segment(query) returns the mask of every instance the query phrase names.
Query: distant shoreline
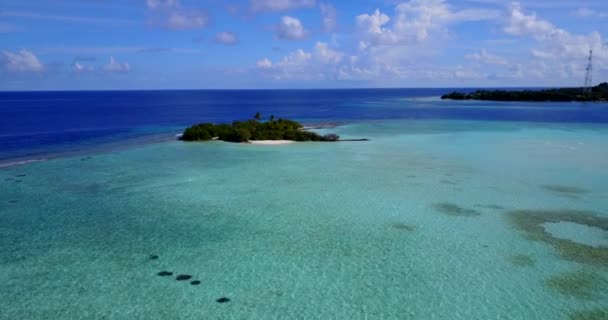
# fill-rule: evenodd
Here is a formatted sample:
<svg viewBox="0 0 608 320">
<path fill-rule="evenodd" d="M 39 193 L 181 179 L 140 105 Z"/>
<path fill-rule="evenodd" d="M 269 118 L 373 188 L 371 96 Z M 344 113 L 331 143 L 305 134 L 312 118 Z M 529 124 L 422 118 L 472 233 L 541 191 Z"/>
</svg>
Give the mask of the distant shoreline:
<svg viewBox="0 0 608 320">
<path fill-rule="evenodd" d="M 441 96 L 441 100 L 472 100 L 495 101 L 510 101 L 535 102 L 608 102 L 608 83 L 602 83 L 585 92 L 582 88 L 561 88 L 555 89 L 533 90 L 479 90 L 469 93 L 464 93 L 455 91 Z"/>
</svg>

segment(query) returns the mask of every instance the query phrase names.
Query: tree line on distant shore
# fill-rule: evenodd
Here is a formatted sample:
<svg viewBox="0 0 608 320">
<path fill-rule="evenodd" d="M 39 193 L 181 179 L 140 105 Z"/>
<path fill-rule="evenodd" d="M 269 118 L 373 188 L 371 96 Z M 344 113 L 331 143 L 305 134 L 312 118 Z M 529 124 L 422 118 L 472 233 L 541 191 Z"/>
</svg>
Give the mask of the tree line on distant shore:
<svg viewBox="0 0 608 320">
<path fill-rule="evenodd" d="M 303 130 L 303 125 L 295 121 L 286 119 L 276 119 L 271 115 L 268 121 L 261 121 L 262 117 L 260 113 L 256 113 L 253 119 L 245 121 L 235 121 L 231 124 L 221 124 L 203 123 L 191 126 L 185 130 L 181 138 L 183 141 L 205 141 L 214 139 L 232 142 L 245 142 L 259 140 L 280 140 L 303 141 L 339 141 L 339 136 L 334 134 L 320 135 L 314 132 Z"/>
<path fill-rule="evenodd" d="M 479 90 L 469 93 L 453 92 L 442 96 L 441 99 L 462 100 L 480 100 L 503 101 L 531 101 L 535 102 L 548 101 L 608 101 L 608 83 L 602 83 L 597 86 L 593 87 L 590 92 L 586 93 L 582 92 L 581 88 L 567 88 L 536 90 Z"/>
</svg>

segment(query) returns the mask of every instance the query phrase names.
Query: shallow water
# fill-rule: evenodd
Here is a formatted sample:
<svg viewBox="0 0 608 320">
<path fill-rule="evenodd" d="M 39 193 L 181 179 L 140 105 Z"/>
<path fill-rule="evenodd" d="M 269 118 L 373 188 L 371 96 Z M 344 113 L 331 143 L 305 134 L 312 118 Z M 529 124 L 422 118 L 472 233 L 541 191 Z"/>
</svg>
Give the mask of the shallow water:
<svg viewBox="0 0 608 320">
<path fill-rule="evenodd" d="M 608 231 L 605 231 L 597 227 L 593 227 L 571 222 L 560 221 L 560 222 L 545 223 L 543 226 L 547 232 L 548 232 L 554 237 L 564 239 L 594 247 L 608 247 Z"/>
<path fill-rule="evenodd" d="M 65 158 L 0 169 L 0 294 L 3 298 L 1 319 L 511 319 L 568 319 L 574 312 L 599 310 L 608 306 L 608 288 L 602 287 L 584 296 L 571 296 L 547 284 L 550 278 L 592 268 L 594 277 L 608 277 L 608 268 L 589 266 L 563 259 L 551 245 L 528 238 L 505 219 L 511 209 L 573 209 L 593 211 L 608 217 L 608 126 L 567 124 L 558 125 L 483 121 L 380 120 L 347 125 L 329 130 L 347 138 L 371 138 L 369 142 L 301 143 L 279 146 L 240 145 L 219 142 L 199 143 L 164 142 L 86 157 Z M 192 275 L 198 286 L 156 274 L 163 271 Z M 563 196 L 544 187 L 558 185 L 587 191 L 573 196 Z M 224 296 L 232 301 L 220 304 L 215 301 Z"/>
</svg>

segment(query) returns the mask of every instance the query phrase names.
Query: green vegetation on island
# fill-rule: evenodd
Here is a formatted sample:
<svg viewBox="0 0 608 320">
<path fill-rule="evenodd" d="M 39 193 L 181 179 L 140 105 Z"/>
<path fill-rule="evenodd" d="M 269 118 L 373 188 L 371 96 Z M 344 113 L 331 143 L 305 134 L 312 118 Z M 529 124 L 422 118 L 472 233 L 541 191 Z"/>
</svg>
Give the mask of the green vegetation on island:
<svg viewBox="0 0 608 320">
<path fill-rule="evenodd" d="M 272 115 L 269 120 L 263 122 L 260 113 L 256 113 L 253 119 L 245 121 L 235 121 L 231 124 L 221 124 L 203 123 L 191 126 L 184 131 L 181 140 L 188 141 L 194 141 L 221 140 L 231 142 L 244 142 L 260 140 L 280 140 L 303 141 L 339 141 L 339 136 L 334 134 L 320 135 L 314 132 L 307 131 L 303 129 L 303 125 L 295 121 L 286 119 L 275 119 Z"/>
<path fill-rule="evenodd" d="M 529 101 L 533 102 L 550 101 L 562 102 L 573 101 L 608 101 L 608 83 L 602 83 L 597 86 L 593 87 L 590 92 L 586 93 L 582 92 L 581 88 L 567 88 L 536 90 L 522 90 L 518 91 L 504 90 L 478 90 L 471 93 L 452 92 L 452 93 L 443 95 L 441 99 L 462 100 L 479 100 L 502 101 Z"/>
</svg>

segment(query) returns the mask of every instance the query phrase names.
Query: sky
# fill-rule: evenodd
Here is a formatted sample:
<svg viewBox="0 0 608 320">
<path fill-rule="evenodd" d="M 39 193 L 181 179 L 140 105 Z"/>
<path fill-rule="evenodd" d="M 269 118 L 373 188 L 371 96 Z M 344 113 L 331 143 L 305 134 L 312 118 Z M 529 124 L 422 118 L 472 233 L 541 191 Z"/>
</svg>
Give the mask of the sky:
<svg viewBox="0 0 608 320">
<path fill-rule="evenodd" d="M 608 80 L 608 0 L 524 0 L 517 2 L 493 0 L 250 0 L 0 0 L 0 90 L 86 90 L 195 89 L 340 88 L 383 87 L 522 87 L 581 86 L 584 82 L 589 53 L 593 49 L 593 84 Z"/>
</svg>

